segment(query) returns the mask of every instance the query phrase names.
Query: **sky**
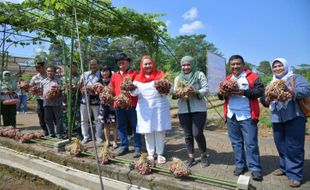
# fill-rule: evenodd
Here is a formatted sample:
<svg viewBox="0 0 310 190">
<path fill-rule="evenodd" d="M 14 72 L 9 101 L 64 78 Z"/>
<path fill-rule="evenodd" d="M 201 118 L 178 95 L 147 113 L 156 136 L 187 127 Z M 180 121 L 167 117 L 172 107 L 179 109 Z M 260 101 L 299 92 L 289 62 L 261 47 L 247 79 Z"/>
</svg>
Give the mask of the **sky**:
<svg viewBox="0 0 310 190">
<path fill-rule="evenodd" d="M 180 35 L 205 34 L 207 42 L 213 42 L 226 59 L 235 54 L 240 54 L 248 62 L 257 65 L 264 60 L 271 61 L 278 57 L 282 57 L 286 59 L 292 67 L 301 64 L 310 64 L 310 0 L 206 0 L 117 0 L 113 0 L 112 4 L 117 7 L 125 6 L 133 9 L 140 13 L 162 13 L 166 15 L 159 19 L 166 23 L 169 35 L 173 37 Z M 33 56 L 37 47 L 16 48 L 12 46 L 8 51 L 14 55 Z M 43 48 L 47 49 L 48 45 Z M 19 2 L 22 0 L 14 0 Z"/>
</svg>

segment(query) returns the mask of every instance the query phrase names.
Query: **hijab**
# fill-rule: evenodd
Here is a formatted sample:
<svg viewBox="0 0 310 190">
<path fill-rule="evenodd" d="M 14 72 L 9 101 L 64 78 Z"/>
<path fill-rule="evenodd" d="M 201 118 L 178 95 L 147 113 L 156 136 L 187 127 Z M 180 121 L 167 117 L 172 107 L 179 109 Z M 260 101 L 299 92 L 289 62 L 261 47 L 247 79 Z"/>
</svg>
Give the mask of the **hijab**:
<svg viewBox="0 0 310 190">
<path fill-rule="evenodd" d="M 274 74 L 273 73 L 273 78 L 271 82 L 273 82 L 279 80 L 284 80 L 285 82 L 289 80 L 293 76 L 293 72 L 290 67 L 287 61 L 283 58 L 275 58 L 272 63 L 272 67 L 277 62 L 279 62 L 283 64 L 284 70 L 283 74 L 280 75 L 282 76 L 277 76 Z M 272 101 L 269 107 L 272 112 L 274 109 L 281 110 L 282 108 L 286 109 L 289 101 L 292 99 L 290 98 L 284 102 L 280 101 Z"/>
<path fill-rule="evenodd" d="M 183 63 L 183 62 L 187 61 L 188 62 L 191 64 L 191 69 L 192 69 L 190 73 L 185 74 L 183 70 L 181 68 L 181 71 L 178 77 L 178 79 L 184 82 L 185 82 L 185 84 L 192 86 L 199 78 L 199 71 L 196 71 L 196 65 L 194 59 L 190 56 L 184 56 L 181 60 L 181 67 Z"/>
<path fill-rule="evenodd" d="M 17 84 L 15 80 L 13 78 L 12 80 L 11 73 L 10 71 L 4 71 L 2 77 L 3 75 L 2 81 L 1 88 L 4 89 L 16 90 L 17 88 Z"/>
<path fill-rule="evenodd" d="M 140 73 L 136 76 L 135 81 L 136 81 L 140 82 L 145 83 L 162 79 L 164 75 L 164 72 L 160 71 L 155 68 L 155 62 L 150 56 L 146 55 L 142 57 L 140 63 Z M 143 68 L 143 60 L 145 59 L 149 59 L 153 63 L 152 66 L 152 70 L 151 74 L 147 78 L 145 72 Z"/>
</svg>

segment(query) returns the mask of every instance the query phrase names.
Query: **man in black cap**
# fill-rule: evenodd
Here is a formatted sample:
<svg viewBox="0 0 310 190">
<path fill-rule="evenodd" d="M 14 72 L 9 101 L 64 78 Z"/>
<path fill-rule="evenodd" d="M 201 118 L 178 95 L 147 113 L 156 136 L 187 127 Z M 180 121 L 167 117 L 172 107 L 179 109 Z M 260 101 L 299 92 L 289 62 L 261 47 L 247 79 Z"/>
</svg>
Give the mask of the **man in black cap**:
<svg viewBox="0 0 310 190">
<path fill-rule="evenodd" d="M 47 78 L 47 75 L 45 67 L 45 62 L 36 62 L 35 65 L 36 71 L 39 73 L 32 77 L 32 78 L 30 82 L 30 87 L 31 87 L 35 86 L 40 87 L 40 85 L 41 81 Z M 43 96 L 41 95 L 37 95 L 37 112 L 39 120 L 40 126 L 43 129 L 44 135 L 48 135 L 48 132 L 44 116 L 45 118 L 43 103 Z"/>
<path fill-rule="evenodd" d="M 141 135 L 137 133 L 136 134 L 137 118 L 136 107 L 137 101 L 137 97 L 133 97 L 128 95 L 131 100 L 131 106 L 127 109 L 118 107 L 114 101 L 114 105 L 116 114 L 117 125 L 119 137 L 121 142 L 120 143 L 120 148 L 118 154 L 119 156 L 126 154 L 129 150 L 128 148 L 129 146 L 127 128 L 129 123 L 134 135 L 134 153 L 133 157 L 136 158 L 140 156 L 141 146 Z M 111 78 L 110 85 L 113 90 L 113 94 L 118 97 L 122 92 L 121 85 L 126 77 L 133 81 L 138 73 L 137 71 L 130 69 L 129 64 L 131 60 L 125 53 L 119 53 L 115 58 L 116 62 L 119 67 L 119 71 L 114 73 Z"/>
</svg>

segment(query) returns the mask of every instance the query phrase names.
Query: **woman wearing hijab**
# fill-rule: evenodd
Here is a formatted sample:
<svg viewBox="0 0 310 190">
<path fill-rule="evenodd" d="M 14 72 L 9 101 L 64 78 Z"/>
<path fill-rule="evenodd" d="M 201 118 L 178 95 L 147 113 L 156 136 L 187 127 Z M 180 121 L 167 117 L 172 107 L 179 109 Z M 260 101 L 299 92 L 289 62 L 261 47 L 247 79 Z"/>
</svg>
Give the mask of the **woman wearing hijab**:
<svg viewBox="0 0 310 190">
<path fill-rule="evenodd" d="M 208 165 L 207 155 L 206 140 L 203 131 L 207 116 L 206 102 L 204 98 L 208 91 L 207 80 L 203 72 L 197 71 L 195 69 L 195 62 L 191 56 L 186 56 L 181 59 L 181 71 L 179 75 L 175 78 L 174 85 L 174 98 L 179 98 L 178 103 L 178 115 L 180 124 L 184 131 L 185 141 L 189 158 L 186 163 L 190 167 L 195 164 L 194 153 L 194 138 L 198 145 L 199 149 L 201 153 L 201 167 L 207 167 Z M 180 97 L 175 93 L 178 88 L 178 85 L 182 83 L 189 87 L 188 93 L 188 97 Z"/>
<path fill-rule="evenodd" d="M 135 79 L 134 83 L 137 87 L 131 94 L 138 97 L 138 102 L 136 107 L 137 115 L 137 126 L 136 133 L 144 134 L 145 138 L 146 146 L 149 160 L 154 160 L 154 154 L 157 153 L 157 160 L 160 165 L 166 162 L 166 159 L 163 155 L 164 151 L 165 135 L 165 131 L 171 129 L 170 110 L 170 104 L 167 95 L 159 94 L 154 86 L 154 82 L 163 78 L 164 73 L 155 69 L 155 61 L 149 56 L 146 55 L 142 57 L 140 64 L 140 72 Z"/>
<path fill-rule="evenodd" d="M 3 125 L 6 126 L 11 126 L 16 127 L 16 104 L 10 105 L 4 105 L 2 101 L 12 99 L 16 97 L 17 83 L 11 76 L 11 72 L 9 71 L 4 71 L 3 73 L 3 77 L 1 87 L 1 102 L 2 104 L 1 111 L 3 118 Z"/>
<path fill-rule="evenodd" d="M 273 175 L 279 176 L 286 175 L 289 180 L 289 185 L 292 187 L 299 187 L 303 178 L 304 150 L 306 117 L 301 110 L 297 100 L 310 96 L 310 86 L 306 79 L 297 74 L 293 74 L 286 60 L 282 58 L 277 58 L 272 63 L 272 67 L 273 77 L 272 82 L 279 80 L 284 80 L 286 85 L 291 91 L 285 93 L 285 100 L 281 101 L 275 100 L 268 102 L 263 97 L 262 102 L 265 106 L 269 105 L 270 113 L 270 119 L 272 123 L 273 133 L 274 140 L 280 157 L 280 168 L 275 171 Z M 296 85 L 292 86 L 292 81 Z"/>
</svg>

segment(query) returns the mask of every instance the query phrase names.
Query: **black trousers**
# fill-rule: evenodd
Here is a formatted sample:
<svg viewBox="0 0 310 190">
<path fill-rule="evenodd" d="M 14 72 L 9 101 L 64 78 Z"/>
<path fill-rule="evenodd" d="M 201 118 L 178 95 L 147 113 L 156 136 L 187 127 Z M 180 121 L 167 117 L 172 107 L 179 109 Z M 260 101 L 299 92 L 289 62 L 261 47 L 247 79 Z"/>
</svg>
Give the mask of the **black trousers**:
<svg viewBox="0 0 310 190">
<path fill-rule="evenodd" d="M 2 114 L 1 112 L 3 119 L 3 126 L 11 126 L 16 127 L 16 105 L 3 105 L 1 101 L 2 106 L 1 104 L 1 110 Z"/>
<path fill-rule="evenodd" d="M 43 104 L 43 100 L 41 99 L 37 99 L 37 112 L 39 120 L 40 126 L 42 129 L 45 135 L 48 135 L 49 134 L 48 131 L 45 121 L 45 116 Z"/>
<path fill-rule="evenodd" d="M 207 149 L 206 146 L 206 140 L 203 131 L 207 116 L 207 112 L 194 112 L 196 113 L 192 113 L 178 114 L 179 119 L 181 127 L 183 128 L 186 146 L 189 154 L 193 154 L 194 152 L 194 139 L 195 139 L 198 145 L 198 147 L 201 153 L 205 153 Z"/>
</svg>

